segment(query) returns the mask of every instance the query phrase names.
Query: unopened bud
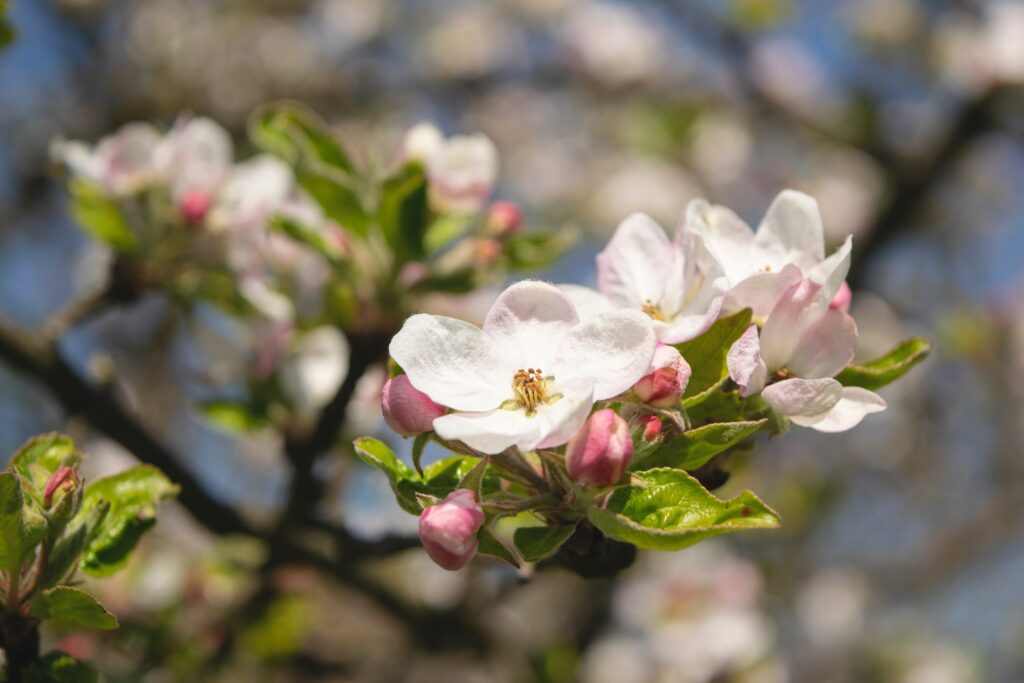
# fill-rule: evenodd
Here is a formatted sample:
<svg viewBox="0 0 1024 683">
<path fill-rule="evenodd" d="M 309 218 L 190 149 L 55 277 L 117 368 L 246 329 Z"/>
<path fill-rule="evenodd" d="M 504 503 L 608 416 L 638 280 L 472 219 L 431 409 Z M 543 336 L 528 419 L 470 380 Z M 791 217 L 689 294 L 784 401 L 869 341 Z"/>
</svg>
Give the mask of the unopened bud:
<svg viewBox="0 0 1024 683">
<path fill-rule="evenodd" d="M 567 445 L 566 460 L 569 475 L 576 483 L 586 486 L 604 487 L 613 485 L 619 481 L 625 473 L 633 454 L 633 446 L 629 427 L 626 421 L 611 409 L 603 409 L 594 413 L 574 435 Z"/>
<path fill-rule="evenodd" d="M 474 241 L 473 246 L 474 259 L 477 265 L 484 268 L 492 266 L 500 257 L 503 251 L 501 243 L 494 239 L 482 238 Z"/>
<path fill-rule="evenodd" d="M 633 388 L 635 395 L 642 401 L 656 407 L 666 408 L 674 406 L 680 399 L 688 383 L 692 371 L 688 363 L 682 357 L 678 350 L 671 346 L 658 344 L 651 365 L 651 372 L 637 381 Z"/>
<path fill-rule="evenodd" d="M 848 313 L 852 298 L 852 291 L 846 281 L 843 281 L 832 300 L 829 308 Z"/>
<path fill-rule="evenodd" d="M 662 423 L 660 418 L 654 415 L 648 415 L 643 420 L 644 427 L 643 434 L 643 439 L 648 442 L 654 441 L 660 435 L 662 428 Z"/>
<path fill-rule="evenodd" d="M 521 227 L 523 218 L 521 209 L 516 203 L 508 201 L 496 201 L 490 205 L 486 222 L 486 229 L 488 233 L 499 239 L 505 238 L 518 233 Z"/>
<path fill-rule="evenodd" d="M 478 546 L 477 534 L 485 521 L 485 514 L 477 502 L 475 491 L 468 489 L 457 489 L 440 502 L 425 509 L 421 514 L 419 520 L 419 535 L 426 552 L 435 563 L 447 570 L 458 570 L 465 566 L 477 552 Z"/>
<path fill-rule="evenodd" d="M 181 197 L 179 203 L 179 207 L 187 223 L 191 225 L 198 225 L 203 221 L 211 205 L 209 194 L 201 190 L 192 189 L 185 192 Z"/>
<path fill-rule="evenodd" d="M 405 438 L 433 430 L 433 420 L 445 414 L 445 408 L 431 400 L 427 395 L 414 388 L 406 375 L 399 375 L 386 382 L 381 393 L 381 408 L 385 421 L 391 429 Z"/>
<path fill-rule="evenodd" d="M 50 476 L 45 485 L 43 498 L 45 508 L 49 508 L 51 505 L 55 496 L 60 496 L 73 491 L 79 486 L 79 479 L 76 471 L 70 467 L 65 466 L 59 468 Z"/>
</svg>

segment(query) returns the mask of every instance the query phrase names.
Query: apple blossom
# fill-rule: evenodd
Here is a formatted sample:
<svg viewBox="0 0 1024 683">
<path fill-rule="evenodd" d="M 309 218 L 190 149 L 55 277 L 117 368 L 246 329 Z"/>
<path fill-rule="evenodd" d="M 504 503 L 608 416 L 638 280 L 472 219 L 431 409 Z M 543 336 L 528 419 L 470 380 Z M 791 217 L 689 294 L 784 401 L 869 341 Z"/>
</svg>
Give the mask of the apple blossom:
<svg viewBox="0 0 1024 683">
<path fill-rule="evenodd" d="M 386 381 L 381 392 L 380 401 L 382 414 L 389 427 L 404 438 L 433 430 L 433 420 L 445 414 L 445 408 L 434 402 L 427 396 L 413 387 L 406 375 L 400 375 Z"/>
<path fill-rule="evenodd" d="M 457 489 L 440 502 L 424 509 L 419 518 L 419 536 L 426 551 L 432 560 L 442 568 L 453 571 L 463 568 L 476 554 L 478 546 L 477 534 L 485 522 L 485 515 L 477 501 L 475 492 L 469 489 Z"/>
<path fill-rule="evenodd" d="M 831 308 L 822 285 L 807 279 L 803 279 L 787 289 L 769 314 L 759 334 L 756 326 L 751 326 L 732 347 L 727 356 L 728 373 L 740 388 L 741 395 L 748 396 L 759 393 L 772 408 L 796 424 L 827 432 L 845 431 L 857 425 L 866 415 L 886 408 L 885 401 L 871 391 L 857 387 L 844 387 L 832 378 L 853 359 L 857 342 L 857 328 L 852 318 L 843 311 Z"/>
<path fill-rule="evenodd" d="M 447 213 L 474 213 L 482 208 L 491 194 L 498 172 L 498 154 L 493 142 L 483 134 L 457 135 L 446 139 L 436 127 L 427 123 L 421 123 L 409 129 L 404 136 L 399 154 L 401 161 L 418 161 L 424 165 L 428 176 L 430 203 L 436 211 Z"/>
<path fill-rule="evenodd" d="M 684 392 L 692 371 L 689 365 L 676 348 L 662 344 L 658 344 L 653 357 L 649 373 L 640 379 L 633 387 L 634 394 L 642 401 L 656 407 L 667 408 L 675 405 Z"/>
<path fill-rule="evenodd" d="M 489 234 L 499 238 L 505 238 L 520 232 L 523 220 L 522 211 L 516 203 L 508 201 L 496 201 L 489 207 L 486 223 L 486 228 Z"/>
<path fill-rule="evenodd" d="M 135 194 L 153 179 L 153 154 L 160 140 L 160 132 L 149 123 L 133 122 L 124 125 L 114 134 L 103 138 L 92 148 L 80 141 L 56 141 L 50 153 L 59 162 L 64 164 L 73 175 L 101 187 L 111 196 L 122 197 Z"/>
<path fill-rule="evenodd" d="M 661 418 L 655 415 L 648 415 L 642 418 L 642 424 L 644 425 L 643 434 L 643 439 L 648 442 L 654 441 L 661 434 L 662 426 Z"/>
<path fill-rule="evenodd" d="M 792 190 L 785 190 L 775 198 L 756 232 L 725 206 L 713 205 L 702 199 L 692 200 L 686 209 L 686 230 L 699 236 L 707 250 L 722 269 L 723 288 L 729 290 L 727 305 L 732 309 L 751 307 L 756 318 L 767 316 L 783 291 L 804 277 L 822 285 L 828 300 L 837 293 L 849 269 L 852 241 L 849 237 L 831 256 L 825 257 L 824 231 L 817 203 L 811 196 Z"/>
<path fill-rule="evenodd" d="M 230 173 L 233 161 L 233 147 L 230 137 L 225 129 L 210 119 L 203 117 L 194 118 L 182 116 L 155 147 L 153 154 L 153 168 L 156 176 L 167 184 L 173 197 L 190 222 L 194 222 L 196 210 L 203 203 L 203 214 L 210 205 L 217 189 Z"/>
<path fill-rule="evenodd" d="M 852 299 L 852 291 L 847 282 L 844 281 L 830 302 L 830 308 L 842 311 L 848 313 Z"/>
<path fill-rule="evenodd" d="M 573 436 L 568 443 L 566 450 L 566 463 L 569 475 L 576 483 L 586 486 L 602 487 L 615 485 L 623 476 L 633 455 L 633 443 L 628 423 L 611 409 L 607 408 L 595 412 Z"/>
<path fill-rule="evenodd" d="M 566 443 L 585 420 L 595 400 L 609 399 L 630 388 L 648 370 L 656 343 L 650 320 L 638 311 L 624 310 L 610 311 L 582 321 L 570 298 L 551 284 L 525 280 L 509 287 L 499 296 L 486 316 L 482 329 L 458 319 L 424 314 L 411 316 L 389 345 L 392 358 L 404 369 L 412 385 L 436 402 L 457 411 L 435 419 L 433 428 L 442 439 L 461 441 L 480 452 L 496 454 L 513 445 L 525 450 L 553 447 Z"/>
<path fill-rule="evenodd" d="M 700 252 L 699 240 L 682 228 L 677 229 L 674 239 L 670 240 L 662 228 L 645 214 L 632 214 L 620 224 L 608 246 L 597 256 L 599 292 L 615 307 L 638 309 L 651 317 L 659 342 L 673 344 L 689 340 L 703 333 L 716 319 L 722 304 L 721 292 L 714 283 L 717 267 Z M 587 308 L 598 305 L 592 301 Z"/>
<path fill-rule="evenodd" d="M 280 374 L 283 389 L 297 412 L 308 415 L 327 404 L 333 398 L 348 372 L 348 343 L 343 334 L 334 326 L 321 326 L 302 334 L 294 343 L 289 355 L 284 359 Z"/>
</svg>

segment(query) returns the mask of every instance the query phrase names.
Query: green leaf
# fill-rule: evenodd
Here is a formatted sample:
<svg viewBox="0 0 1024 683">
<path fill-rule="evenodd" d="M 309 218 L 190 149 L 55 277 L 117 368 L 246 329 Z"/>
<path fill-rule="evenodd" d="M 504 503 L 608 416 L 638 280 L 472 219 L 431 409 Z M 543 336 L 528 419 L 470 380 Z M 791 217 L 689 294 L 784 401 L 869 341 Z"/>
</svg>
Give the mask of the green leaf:
<svg viewBox="0 0 1024 683">
<path fill-rule="evenodd" d="M 483 496 L 483 484 L 490 462 L 490 456 L 485 456 L 474 465 L 459 482 L 458 487 L 473 490 L 477 495 L 478 499 Z"/>
<path fill-rule="evenodd" d="M 296 168 L 297 182 L 322 208 L 326 216 L 351 233 L 364 236 L 369 232 L 370 220 L 357 191 L 353 186 L 352 181 L 333 169 L 314 162 Z"/>
<path fill-rule="evenodd" d="M 380 224 L 386 240 L 396 254 L 400 262 L 422 259 L 425 255 L 424 236 L 428 226 L 429 216 L 427 197 L 427 182 L 423 168 L 418 164 L 412 163 L 406 165 L 394 176 L 383 183 L 379 214 Z"/>
<path fill-rule="evenodd" d="M 350 174 L 355 172 L 350 159 L 340 143 L 317 115 L 301 104 L 290 102 L 279 102 L 267 105 L 255 111 L 249 121 L 249 135 L 258 147 L 281 157 L 293 165 L 298 165 L 302 160 L 310 158 Z"/>
<path fill-rule="evenodd" d="M 538 232 L 511 236 L 504 241 L 504 254 L 508 267 L 515 271 L 533 271 L 545 269 L 558 261 L 561 257 L 576 240 L 576 231 L 564 229 L 557 232 Z"/>
<path fill-rule="evenodd" d="M 575 525 L 558 527 L 540 526 L 520 527 L 514 531 L 514 543 L 522 558 L 528 562 L 538 562 L 549 557 L 555 553 L 561 545 L 571 537 L 575 530 Z"/>
<path fill-rule="evenodd" d="M 717 320 L 705 333 L 694 339 L 676 346 L 691 368 L 692 373 L 684 394 L 684 399 L 696 396 L 716 385 L 727 376 L 726 357 L 729 349 L 750 325 L 751 319 L 751 309 L 745 309 L 735 314 Z"/>
<path fill-rule="evenodd" d="M 756 421 L 714 423 L 703 426 L 669 438 L 656 450 L 641 459 L 634 459 L 630 469 L 637 471 L 666 467 L 688 470 L 698 469 L 716 455 L 728 449 L 754 434 L 767 423 L 767 418 Z"/>
<path fill-rule="evenodd" d="M 13 471 L 0 472 L 0 569 L 8 571 L 19 571 L 27 558 L 46 535 L 48 527 L 46 520 L 31 499 L 26 500 L 23 495 L 23 485 L 17 473 Z"/>
<path fill-rule="evenodd" d="M 725 501 L 716 498 L 695 479 L 684 472 L 673 469 L 656 469 L 634 475 L 644 482 L 644 486 L 630 486 L 617 490 L 610 496 L 606 508 L 591 506 L 587 512 L 589 520 L 609 537 L 645 548 L 664 550 L 679 550 L 712 536 L 745 529 L 778 527 L 778 515 L 749 491 Z"/>
<path fill-rule="evenodd" d="M 520 566 L 517 559 L 506 546 L 487 530 L 484 529 L 479 532 L 478 537 L 479 546 L 477 551 L 478 555 L 490 557 L 507 563 L 517 568 Z"/>
<path fill-rule="evenodd" d="M 77 451 L 71 438 L 60 433 L 50 433 L 31 438 L 23 444 L 12 457 L 8 468 L 17 472 L 23 482 L 28 484 L 27 492 L 37 504 L 42 504 L 42 493 L 51 474 L 61 467 L 76 467 L 82 459 L 81 453 Z"/>
<path fill-rule="evenodd" d="M 102 577 L 111 575 L 123 567 L 139 540 L 156 522 L 157 506 L 160 501 L 173 498 L 180 490 L 157 468 L 147 465 L 141 465 L 112 476 L 100 479 L 87 486 L 78 519 L 82 519 L 103 502 L 109 505 L 109 510 L 90 538 L 80 564 L 81 570 L 93 576 Z"/>
<path fill-rule="evenodd" d="M 470 217 L 464 214 L 447 214 L 439 217 L 432 221 L 426 229 L 423 238 L 424 251 L 428 254 L 433 254 L 439 251 L 466 232 L 472 224 Z"/>
<path fill-rule="evenodd" d="M 301 224 L 284 216 L 274 216 L 270 222 L 271 228 L 312 249 L 335 266 L 346 265 L 341 250 L 337 245 L 329 241 L 322 231 Z"/>
<path fill-rule="evenodd" d="M 245 404 L 227 401 L 212 401 L 202 405 L 201 409 L 204 416 L 211 422 L 225 431 L 236 433 L 252 432 L 268 426 L 270 422 L 266 417 L 255 413 Z"/>
<path fill-rule="evenodd" d="M 90 667 L 67 654 L 59 651 L 53 651 L 32 664 L 24 673 L 24 683 L 98 683 L 98 674 Z"/>
<path fill-rule="evenodd" d="M 412 460 L 414 468 L 418 474 L 422 477 L 423 473 L 423 469 L 421 463 L 422 455 L 425 448 L 430 439 L 430 432 L 426 432 L 417 435 L 413 440 L 412 453 Z"/>
<path fill-rule="evenodd" d="M 85 516 L 79 519 L 53 544 L 40 583 L 41 587 L 48 588 L 68 580 L 89 542 L 98 532 L 99 527 L 111 507 L 106 503 L 101 503 L 95 507 Z"/>
<path fill-rule="evenodd" d="M 69 586 L 58 586 L 38 593 L 31 602 L 31 613 L 36 617 L 43 620 L 58 620 L 70 622 L 87 627 L 108 630 L 117 628 L 118 624 L 117 619 L 110 613 L 91 595 L 77 588 Z"/>
<path fill-rule="evenodd" d="M 881 357 L 863 364 L 851 364 L 837 375 L 836 379 L 845 386 L 856 386 L 871 390 L 876 390 L 890 384 L 926 358 L 931 350 L 931 344 L 926 339 L 914 337 L 903 341 L 893 350 Z"/>
<path fill-rule="evenodd" d="M 399 504 L 405 511 L 418 515 L 422 510 L 415 497 L 416 485 L 419 481 L 419 477 L 415 471 L 400 460 L 388 446 L 379 440 L 369 437 L 363 437 L 354 442 L 355 453 L 363 462 L 380 470 L 386 475 Z"/>
<path fill-rule="evenodd" d="M 137 247 L 137 239 L 125 219 L 118 205 L 104 194 L 101 188 L 79 179 L 73 179 L 69 185 L 71 200 L 70 210 L 76 222 L 88 235 L 122 253 L 132 252 Z"/>
<path fill-rule="evenodd" d="M 417 293 L 442 292 L 446 293 L 459 294 L 471 292 L 479 286 L 482 280 L 480 272 L 475 268 L 466 268 L 444 273 L 430 274 L 418 280 L 410 287 L 410 291 Z"/>
</svg>

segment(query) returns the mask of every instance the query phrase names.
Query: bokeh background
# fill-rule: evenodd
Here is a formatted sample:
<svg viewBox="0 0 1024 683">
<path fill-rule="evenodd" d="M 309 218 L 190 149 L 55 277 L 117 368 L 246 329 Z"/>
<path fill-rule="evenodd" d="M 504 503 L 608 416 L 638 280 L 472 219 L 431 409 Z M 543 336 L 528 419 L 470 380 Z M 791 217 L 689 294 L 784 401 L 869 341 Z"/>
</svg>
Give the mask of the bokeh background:
<svg viewBox="0 0 1024 683">
<path fill-rule="evenodd" d="M 755 224 L 777 191 L 792 186 L 818 198 L 832 243 L 853 232 L 856 253 L 851 278 L 863 357 L 873 357 L 911 333 L 934 340 L 933 357 L 883 394 L 891 408 L 840 437 L 797 430 L 737 463 L 721 495 L 751 487 L 783 516 L 783 530 L 708 542 L 678 554 L 642 553 L 636 565 L 617 580 L 588 581 L 556 569 L 525 578 L 483 562 L 455 575 L 436 569 L 419 548 L 364 562 L 345 576 L 296 567 L 257 576 L 265 549 L 245 539 L 217 535 L 173 505 L 128 571 L 95 588 L 123 623 L 113 635 L 47 633 L 48 642 L 90 661 L 112 681 L 469 681 L 571 683 L 849 682 L 956 683 L 1024 680 L 1024 302 L 1024 3 L 959 0 L 676 0 L 637 2 L 575 0 L 15 0 L 10 14 L 19 38 L 0 58 L 0 317 L 26 327 L 38 326 L 89 285 L 96 254 L 67 217 L 65 193 L 54 180 L 47 150 L 54 137 L 95 139 L 137 118 L 167 125 L 183 110 L 209 115 L 230 128 L 243 148 L 246 117 L 256 105 L 282 97 L 305 101 L 333 124 L 352 152 L 369 163 L 386 163 L 404 126 L 434 120 L 449 133 L 479 130 L 493 138 L 502 154 L 499 195 L 521 203 L 531 225 L 582 232 L 578 247 L 544 278 L 593 283 L 593 256 L 623 216 L 643 210 L 670 227 L 694 196 L 726 204 Z M 215 311 L 176 312 L 157 296 L 76 329 L 64 343 L 66 355 L 83 371 L 116 364 L 119 395 L 178 452 L 211 495 L 259 520 L 284 503 L 289 473 L 274 434 L 229 435 L 209 425 L 196 410 L 213 350 L 228 333 Z M 59 427 L 84 442 L 92 475 L 121 466 L 133 457 L 65 414 L 45 389 L 15 368 L 0 364 L 0 453 L 10 453 L 31 434 Z M 365 541 L 410 533 L 416 522 L 395 507 L 383 477 L 340 454 L 321 475 L 332 484 L 330 513 Z M 370 382 L 348 415 L 351 432 L 386 435 Z M 488 292 L 465 305 L 487 307 Z"/>
</svg>

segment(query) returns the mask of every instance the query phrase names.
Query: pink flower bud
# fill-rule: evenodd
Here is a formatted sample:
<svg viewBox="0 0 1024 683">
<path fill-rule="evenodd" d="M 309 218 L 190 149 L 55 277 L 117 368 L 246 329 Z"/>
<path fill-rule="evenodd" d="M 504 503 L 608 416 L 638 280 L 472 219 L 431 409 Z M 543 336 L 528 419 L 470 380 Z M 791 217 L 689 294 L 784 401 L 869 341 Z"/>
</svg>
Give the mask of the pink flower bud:
<svg viewBox="0 0 1024 683">
<path fill-rule="evenodd" d="M 499 259 L 503 251 L 501 243 L 494 239 L 482 238 L 474 241 L 473 246 L 474 259 L 479 267 L 490 267 Z"/>
<path fill-rule="evenodd" d="M 675 347 L 658 343 L 651 365 L 651 372 L 637 381 L 633 388 L 634 393 L 642 401 L 656 407 L 666 408 L 674 406 L 683 394 L 691 374 L 691 368 Z"/>
<path fill-rule="evenodd" d="M 644 417 L 643 422 L 644 424 L 643 439 L 648 442 L 654 441 L 660 435 L 662 427 L 662 423 L 660 418 L 654 415 Z"/>
<path fill-rule="evenodd" d="M 464 567 L 476 554 L 478 546 L 477 534 L 486 519 L 484 513 L 477 502 L 475 492 L 469 489 L 457 489 L 441 502 L 427 508 L 421 514 L 419 520 L 419 536 L 424 547 L 431 559 L 442 568 L 455 571 Z"/>
<path fill-rule="evenodd" d="M 381 407 L 384 418 L 389 427 L 402 436 L 407 437 L 433 430 L 433 420 L 443 415 L 446 409 L 433 401 L 427 395 L 413 387 L 407 376 L 400 375 L 386 382 L 381 393 Z"/>
<path fill-rule="evenodd" d="M 47 481 L 44 490 L 44 507 L 49 508 L 52 502 L 54 495 L 59 491 L 66 493 L 73 491 L 79 485 L 79 479 L 76 471 L 70 467 L 65 466 L 57 469 L 50 477 Z"/>
<path fill-rule="evenodd" d="M 830 304 L 830 308 L 844 312 L 848 312 L 852 298 L 852 291 L 846 281 L 843 281 L 840 287 L 836 293 Z"/>
<path fill-rule="evenodd" d="M 625 473 L 633 454 L 633 446 L 628 423 L 611 409 L 603 409 L 594 413 L 574 435 L 567 445 L 566 459 L 569 476 L 580 485 L 601 487 L 615 485 Z"/>
<path fill-rule="evenodd" d="M 201 190 L 193 189 L 185 192 L 181 197 L 179 203 L 179 207 L 186 221 L 192 225 L 196 225 L 202 222 L 211 204 L 210 199 L 208 194 Z"/>
<path fill-rule="evenodd" d="M 490 206 L 486 223 L 487 231 L 499 239 L 511 236 L 519 232 L 523 218 L 521 209 L 516 203 L 508 201 L 496 201 Z"/>
</svg>

